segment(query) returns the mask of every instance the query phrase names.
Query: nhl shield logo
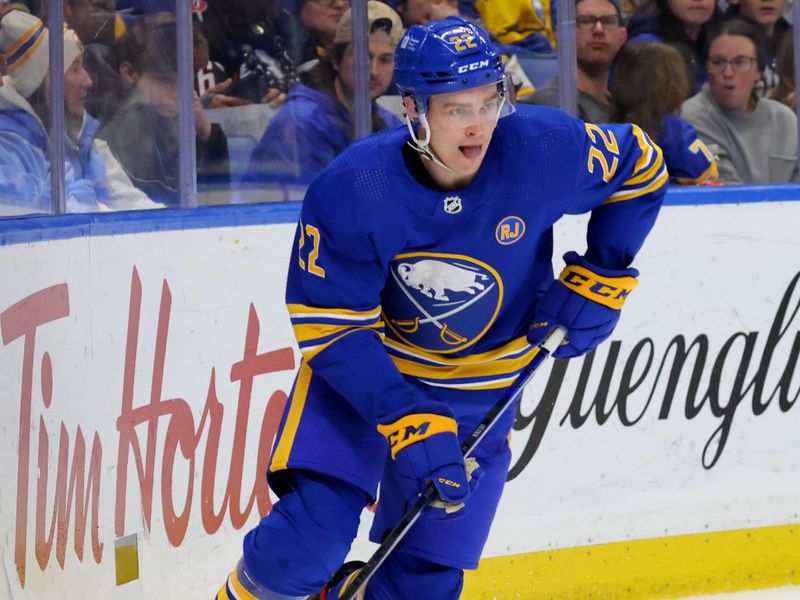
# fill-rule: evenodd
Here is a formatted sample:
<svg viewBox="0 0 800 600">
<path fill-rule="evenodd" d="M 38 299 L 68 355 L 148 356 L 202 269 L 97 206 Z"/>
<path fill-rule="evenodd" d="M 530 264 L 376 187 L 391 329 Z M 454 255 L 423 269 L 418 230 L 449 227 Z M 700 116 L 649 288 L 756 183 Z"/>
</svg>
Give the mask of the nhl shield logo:
<svg viewBox="0 0 800 600">
<path fill-rule="evenodd" d="M 444 198 L 444 211 L 448 214 L 456 214 L 462 211 L 462 199 L 458 196 L 449 196 Z"/>
<path fill-rule="evenodd" d="M 432 352 L 453 353 L 472 345 L 481 338 L 495 320 L 503 299 L 503 284 L 498 274 L 490 265 L 466 256 L 430 253 L 415 253 L 397 256 L 390 264 L 390 277 L 382 302 L 385 321 L 394 337 L 410 345 Z"/>
</svg>

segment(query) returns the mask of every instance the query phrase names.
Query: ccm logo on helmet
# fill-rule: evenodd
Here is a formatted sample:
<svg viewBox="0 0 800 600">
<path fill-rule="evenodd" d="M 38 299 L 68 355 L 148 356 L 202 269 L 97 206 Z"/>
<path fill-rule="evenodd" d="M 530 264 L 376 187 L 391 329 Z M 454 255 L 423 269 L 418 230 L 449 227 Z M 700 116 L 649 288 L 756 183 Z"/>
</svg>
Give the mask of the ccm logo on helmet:
<svg viewBox="0 0 800 600">
<path fill-rule="evenodd" d="M 483 61 L 478 61 L 465 65 L 458 67 L 458 73 L 461 74 L 480 69 L 489 66 L 489 60 L 481 60 Z"/>
</svg>

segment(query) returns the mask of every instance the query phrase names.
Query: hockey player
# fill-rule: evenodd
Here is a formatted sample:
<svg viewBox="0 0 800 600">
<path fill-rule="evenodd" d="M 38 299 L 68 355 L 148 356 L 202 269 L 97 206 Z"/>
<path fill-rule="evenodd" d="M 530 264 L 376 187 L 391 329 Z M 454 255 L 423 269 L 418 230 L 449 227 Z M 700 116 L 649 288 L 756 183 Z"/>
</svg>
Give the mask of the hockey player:
<svg viewBox="0 0 800 600">
<path fill-rule="evenodd" d="M 469 476 L 459 449 L 459 437 L 471 432 L 536 352 L 535 344 L 557 323 L 568 328 L 569 340 L 555 354 L 566 359 L 590 351 L 610 335 L 639 272 L 629 266 L 656 218 L 668 178 L 659 148 L 635 125 L 587 125 L 554 108 L 527 106 L 514 111 L 502 61 L 484 32 L 462 18 L 451 17 L 408 29 L 396 51 L 395 77 L 408 113 L 408 127 L 373 135 L 349 147 L 312 183 L 306 195 L 289 268 L 287 303 L 303 359 L 284 415 L 268 473 L 269 484 L 280 497 L 270 514 L 245 536 L 243 557 L 216 598 L 299 600 L 319 592 L 347 555 L 363 509 L 381 492 L 370 538 L 379 542 L 431 480 L 442 501 L 428 508 L 366 585 L 366 600 L 453 600 L 460 595 L 464 569 L 476 569 L 503 488 L 511 458 L 507 438 L 515 413 L 508 410 L 473 452 L 480 468 Z M 586 252 L 568 252 L 560 278 L 554 279 L 552 267 L 552 225 L 563 215 L 591 211 Z M 354 574 L 326 587 L 319 597 L 337 599 Z"/>
</svg>

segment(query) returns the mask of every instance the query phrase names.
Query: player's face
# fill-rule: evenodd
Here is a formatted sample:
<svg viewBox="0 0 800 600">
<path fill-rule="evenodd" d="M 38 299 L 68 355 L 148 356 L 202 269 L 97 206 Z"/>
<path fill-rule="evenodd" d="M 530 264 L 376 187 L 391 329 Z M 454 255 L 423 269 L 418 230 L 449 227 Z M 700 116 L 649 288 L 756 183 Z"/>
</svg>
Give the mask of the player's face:
<svg viewBox="0 0 800 600">
<path fill-rule="evenodd" d="M 677 18 L 683 22 L 690 25 L 701 25 L 705 23 L 712 17 L 715 5 L 715 0 L 668 0 L 668 5 L 670 9 Z"/>
<path fill-rule="evenodd" d="M 431 147 L 441 161 L 449 167 L 460 177 L 472 178 L 478 170 L 485 156 L 495 128 L 502 102 L 495 83 L 462 92 L 434 96 L 429 99 L 427 118 L 431 129 Z"/>
<path fill-rule="evenodd" d="M 64 77 L 64 98 L 65 108 L 68 115 L 74 117 L 82 117 L 87 99 L 88 92 L 92 84 L 92 80 L 84 68 L 83 65 L 82 55 L 79 55 L 72 63 L 66 71 Z"/>
<path fill-rule="evenodd" d="M 748 37 L 737 35 L 722 35 L 714 39 L 709 49 L 708 68 L 709 85 L 714 98 L 725 108 L 747 111 L 751 108 L 750 101 L 753 88 L 762 75 L 755 61 L 756 53 L 754 44 Z M 743 70 L 734 66 L 731 62 L 740 57 L 747 57 L 752 59 L 749 69 Z M 728 62 L 720 69 L 713 63 L 721 64 L 723 60 Z"/>
<path fill-rule="evenodd" d="M 575 31 L 576 39 L 576 54 L 578 62 L 583 68 L 599 67 L 605 69 L 609 68 L 614 58 L 627 39 L 627 31 L 621 24 L 605 26 L 599 20 L 591 27 L 577 26 Z M 581 0 L 576 6 L 576 17 L 588 17 L 618 19 L 618 14 L 613 4 L 607 0 Z"/>
<path fill-rule="evenodd" d="M 766 28 L 771 29 L 782 15 L 786 4 L 786 0 L 741 0 L 740 5 L 740 10 L 743 15 L 757 22 Z"/>
<path fill-rule="evenodd" d="M 373 100 L 382 95 L 390 85 L 393 76 L 394 62 L 394 47 L 389 43 L 379 41 L 371 34 L 369 44 L 370 72 L 370 93 Z M 345 50 L 338 68 L 340 78 L 346 90 L 351 94 L 355 84 L 355 80 L 353 60 L 353 47 L 351 43 Z"/>
</svg>

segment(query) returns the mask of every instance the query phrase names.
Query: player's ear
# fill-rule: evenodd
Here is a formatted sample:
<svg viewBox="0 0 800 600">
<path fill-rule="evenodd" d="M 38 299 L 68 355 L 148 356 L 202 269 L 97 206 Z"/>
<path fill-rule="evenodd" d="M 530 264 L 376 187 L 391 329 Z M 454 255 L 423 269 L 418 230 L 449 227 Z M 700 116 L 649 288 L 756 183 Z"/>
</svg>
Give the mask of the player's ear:
<svg viewBox="0 0 800 600">
<path fill-rule="evenodd" d="M 404 96 L 403 99 L 403 104 L 406 110 L 409 120 L 413 121 L 418 119 L 418 114 L 414 100 L 411 96 Z"/>
</svg>

